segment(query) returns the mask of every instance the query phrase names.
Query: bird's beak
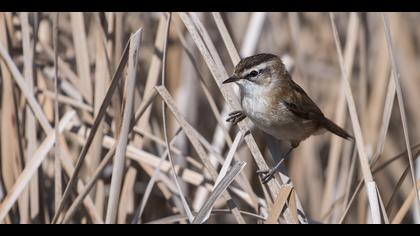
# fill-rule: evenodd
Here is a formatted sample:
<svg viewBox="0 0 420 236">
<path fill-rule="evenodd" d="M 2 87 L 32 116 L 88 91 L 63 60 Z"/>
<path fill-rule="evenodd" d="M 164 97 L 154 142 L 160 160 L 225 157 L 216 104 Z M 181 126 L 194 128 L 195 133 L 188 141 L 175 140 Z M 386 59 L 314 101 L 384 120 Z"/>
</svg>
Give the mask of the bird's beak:
<svg viewBox="0 0 420 236">
<path fill-rule="evenodd" d="M 235 82 L 239 80 L 239 78 L 235 76 L 232 76 L 222 82 L 222 84 L 225 84 Z"/>
</svg>

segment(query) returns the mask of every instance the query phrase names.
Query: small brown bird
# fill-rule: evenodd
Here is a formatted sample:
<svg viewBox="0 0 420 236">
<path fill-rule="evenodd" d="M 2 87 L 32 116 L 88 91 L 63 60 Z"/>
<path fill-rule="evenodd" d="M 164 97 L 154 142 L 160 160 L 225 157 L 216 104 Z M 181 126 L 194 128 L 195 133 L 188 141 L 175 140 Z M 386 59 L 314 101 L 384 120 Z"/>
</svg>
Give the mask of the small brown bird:
<svg viewBox="0 0 420 236">
<path fill-rule="evenodd" d="M 224 81 L 223 84 L 235 82 L 240 88 L 242 111 L 237 111 L 230 113 L 227 121 L 232 122 L 235 124 L 247 117 L 260 129 L 279 140 L 288 141 L 291 143 L 291 147 L 283 158 L 285 159 L 294 148 L 298 147 L 299 143 L 312 135 L 322 134 L 327 130 L 345 139 L 354 139 L 348 133 L 326 117 L 300 86 L 295 83 L 286 69 L 284 64 L 278 56 L 271 54 L 258 54 L 242 59 L 236 66 L 233 75 Z M 280 168 L 281 160 L 276 166 L 266 171 L 257 171 L 261 174 L 266 174 L 262 179 L 262 183 L 267 183 Z"/>
</svg>

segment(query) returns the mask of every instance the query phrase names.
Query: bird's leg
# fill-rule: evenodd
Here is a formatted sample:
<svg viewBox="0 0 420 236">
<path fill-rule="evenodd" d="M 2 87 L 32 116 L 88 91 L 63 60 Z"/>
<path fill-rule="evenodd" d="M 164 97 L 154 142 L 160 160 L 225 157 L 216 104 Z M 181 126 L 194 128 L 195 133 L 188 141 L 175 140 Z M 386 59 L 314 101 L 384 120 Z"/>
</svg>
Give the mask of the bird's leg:
<svg viewBox="0 0 420 236">
<path fill-rule="evenodd" d="M 235 111 L 230 113 L 228 118 L 225 120 L 228 122 L 232 122 L 234 126 L 235 125 L 239 122 L 243 120 L 243 119 L 247 117 L 246 116 L 242 111 Z"/>
<path fill-rule="evenodd" d="M 295 147 L 293 145 L 287 152 L 283 158 L 272 168 L 268 170 L 259 170 L 258 169 L 257 174 L 263 174 L 262 179 L 261 177 L 262 184 L 264 184 L 271 180 L 274 176 L 274 175 L 279 169 L 284 160 L 288 157 L 291 152 Z"/>
</svg>

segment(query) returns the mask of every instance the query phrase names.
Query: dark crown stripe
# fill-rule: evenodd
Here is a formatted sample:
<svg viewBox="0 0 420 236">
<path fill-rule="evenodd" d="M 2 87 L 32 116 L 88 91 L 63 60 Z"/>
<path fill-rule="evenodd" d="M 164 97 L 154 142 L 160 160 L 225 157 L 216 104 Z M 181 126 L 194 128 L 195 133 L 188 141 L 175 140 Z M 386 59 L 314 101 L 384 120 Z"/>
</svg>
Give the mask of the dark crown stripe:
<svg viewBox="0 0 420 236">
<path fill-rule="evenodd" d="M 258 54 L 248 57 L 245 58 L 240 61 L 236 67 L 235 71 L 238 73 L 240 73 L 248 69 L 260 64 L 263 62 L 265 62 L 278 58 L 277 56 L 272 54 L 262 53 L 263 54 Z"/>
</svg>

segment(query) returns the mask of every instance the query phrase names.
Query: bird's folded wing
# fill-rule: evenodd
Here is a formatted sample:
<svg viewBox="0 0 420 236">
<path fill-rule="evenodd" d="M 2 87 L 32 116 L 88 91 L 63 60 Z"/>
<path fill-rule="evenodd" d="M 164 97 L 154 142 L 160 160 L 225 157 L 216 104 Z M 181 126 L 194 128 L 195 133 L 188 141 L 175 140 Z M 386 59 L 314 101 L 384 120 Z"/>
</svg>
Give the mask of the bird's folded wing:
<svg viewBox="0 0 420 236">
<path fill-rule="evenodd" d="M 291 91 L 288 96 L 284 97 L 283 103 L 287 108 L 289 110 L 294 114 L 299 117 L 303 119 L 310 120 L 319 120 L 324 118 L 324 114 L 322 112 L 301 87 L 292 81 L 290 81 Z"/>
</svg>

